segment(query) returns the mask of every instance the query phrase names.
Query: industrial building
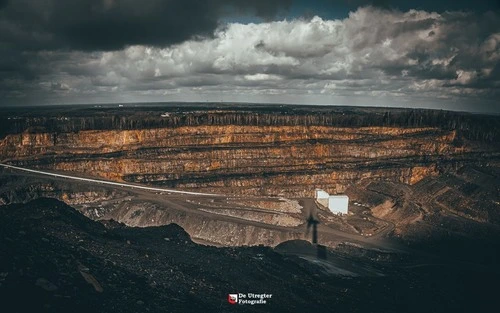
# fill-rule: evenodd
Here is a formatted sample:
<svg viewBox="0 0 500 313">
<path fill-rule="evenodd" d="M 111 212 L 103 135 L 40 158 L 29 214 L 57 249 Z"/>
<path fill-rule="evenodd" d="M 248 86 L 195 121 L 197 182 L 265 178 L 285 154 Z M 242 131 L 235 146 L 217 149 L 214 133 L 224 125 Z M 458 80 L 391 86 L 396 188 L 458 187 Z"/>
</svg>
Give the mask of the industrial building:
<svg viewBox="0 0 500 313">
<path fill-rule="evenodd" d="M 348 213 L 348 207 L 349 199 L 347 195 L 330 195 L 325 191 L 320 189 L 316 189 L 315 195 L 316 201 L 320 204 L 328 208 L 332 213 L 341 215 Z"/>
</svg>

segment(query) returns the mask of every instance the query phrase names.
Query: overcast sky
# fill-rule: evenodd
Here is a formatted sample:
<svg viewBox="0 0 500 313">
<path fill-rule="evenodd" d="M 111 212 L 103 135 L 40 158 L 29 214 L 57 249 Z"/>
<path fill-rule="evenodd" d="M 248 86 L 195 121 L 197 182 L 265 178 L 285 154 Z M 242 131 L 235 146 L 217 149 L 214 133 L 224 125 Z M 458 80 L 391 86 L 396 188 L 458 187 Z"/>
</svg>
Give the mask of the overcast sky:
<svg viewBox="0 0 500 313">
<path fill-rule="evenodd" d="M 0 0 L 0 105 L 169 101 L 213 101 L 418 107 L 500 113 L 500 0 L 453 1 L 397 1 L 329 0 L 317 1 L 271 0 L 70 0 Z"/>
</svg>

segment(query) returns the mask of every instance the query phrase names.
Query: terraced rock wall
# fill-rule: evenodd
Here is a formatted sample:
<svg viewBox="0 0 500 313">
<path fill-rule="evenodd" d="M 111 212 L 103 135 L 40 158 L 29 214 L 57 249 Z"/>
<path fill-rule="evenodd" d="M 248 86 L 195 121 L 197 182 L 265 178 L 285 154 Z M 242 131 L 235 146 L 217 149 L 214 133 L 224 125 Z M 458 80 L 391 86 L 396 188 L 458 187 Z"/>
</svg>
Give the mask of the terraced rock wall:
<svg viewBox="0 0 500 313">
<path fill-rule="evenodd" d="M 115 129 L 104 129 L 95 123 L 86 122 L 80 129 L 68 127 L 70 131 L 48 131 L 55 127 L 29 128 L 5 136 L 0 142 L 0 159 L 21 166 L 71 172 L 109 179 L 184 189 L 202 190 L 211 192 L 295 197 L 312 196 L 315 188 L 321 188 L 331 193 L 342 193 L 349 186 L 366 178 L 372 178 L 414 184 L 425 178 L 458 168 L 463 164 L 493 162 L 499 155 L 495 145 L 466 139 L 459 127 L 414 126 L 425 123 L 411 122 L 412 127 L 368 125 L 368 115 L 340 115 L 296 114 L 287 118 L 286 114 L 267 115 L 263 121 L 250 112 L 205 113 L 203 120 L 199 113 L 171 114 L 163 118 L 163 124 L 145 123 L 148 119 L 144 117 L 137 123 Z M 71 125 L 71 119 L 60 121 L 64 125 Z M 422 113 L 420 120 L 424 121 L 429 118 Z M 137 129 L 121 129 L 135 125 Z M 338 116 L 342 123 L 336 121 L 332 117 Z M 97 129 L 87 129 L 89 123 Z M 144 127 L 150 124 L 156 127 Z"/>
</svg>

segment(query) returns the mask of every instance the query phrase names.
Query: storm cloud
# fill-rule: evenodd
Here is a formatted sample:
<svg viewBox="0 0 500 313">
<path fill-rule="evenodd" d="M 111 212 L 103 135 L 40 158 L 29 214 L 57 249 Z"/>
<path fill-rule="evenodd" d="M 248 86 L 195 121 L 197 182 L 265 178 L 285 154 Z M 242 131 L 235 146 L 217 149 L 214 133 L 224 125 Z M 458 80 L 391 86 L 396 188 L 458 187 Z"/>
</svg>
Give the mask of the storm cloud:
<svg viewBox="0 0 500 313">
<path fill-rule="evenodd" d="M 143 45 L 166 46 L 197 37 L 210 36 L 218 25 L 220 17 L 233 11 L 244 13 L 251 13 L 264 18 L 269 18 L 290 5 L 289 0 L 260 0 L 256 1 L 226 0 L 205 1 L 201 0 L 145 0 L 141 1 L 129 0 L 58 0 L 48 1 L 26 0 L 7 1 L 1 0 L 0 5 L 5 7 L 0 13 L 1 29 L 0 40 L 30 49 L 52 49 L 59 48 L 89 50 L 117 50 L 129 45 Z"/>
<path fill-rule="evenodd" d="M 495 99 L 500 98 L 500 14 L 493 11 L 478 13 L 460 11 L 439 13 L 422 10 L 401 11 L 380 6 L 360 7 L 341 20 L 317 17 L 276 20 L 270 19 L 290 4 L 280 1 L 257 3 L 251 6 L 242 1 L 236 7 L 219 0 L 219 6 L 207 8 L 201 1 L 188 0 L 169 21 L 162 21 L 160 11 L 167 17 L 173 14 L 163 7 L 165 1 L 152 1 L 134 14 L 132 1 L 96 1 L 99 5 L 95 8 L 84 6 L 64 9 L 52 7 L 39 10 L 56 15 L 71 10 L 91 13 L 80 19 L 44 19 L 44 14 L 32 12 L 43 26 L 31 27 L 45 32 L 28 32 L 25 25 L 25 38 L 34 37 L 32 44 L 24 42 L 22 53 L 15 54 L 12 49 L 19 49 L 20 44 L 6 45 L 22 35 L 2 38 L 4 56 L 15 55 L 0 62 L 0 96 L 12 102 L 33 102 L 43 99 L 46 103 L 136 101 L 228 101 L 415 106 L 496 112 L 500 111 Z M 256 23 L 219 22 L 220 17 L 230 12 L 241 14 L 249 11 L 264 18 Z M 10 3 L 3 11 L 13 14 L 14 8 Z M 168 25 L 186 29 L 175 32 Z M 186 22 L 179 17 L 194 14 Z M 152 26 L 156 23 L 163 25 L 161 31 Z M 89 38 L 92 33 L 99 38 Z M 193 4 L 192 10 L 185 4 Z M 61 1 L 60 7 L 68 6 Z"/>
</svg>

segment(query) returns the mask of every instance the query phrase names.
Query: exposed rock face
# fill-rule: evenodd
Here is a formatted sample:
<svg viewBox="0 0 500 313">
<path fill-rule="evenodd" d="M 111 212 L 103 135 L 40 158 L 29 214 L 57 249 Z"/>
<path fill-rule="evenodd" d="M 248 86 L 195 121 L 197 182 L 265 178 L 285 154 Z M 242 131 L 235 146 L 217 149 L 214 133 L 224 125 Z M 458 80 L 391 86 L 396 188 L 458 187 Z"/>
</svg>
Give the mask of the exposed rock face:
<svg viewBox="0 0 500 313">
<path fill-rule="evenodd" d="M 132 202 L 128 205 L 112 211 L 105 215 L 105 219 L 111 219 L 127 224 L 125 225 L 143 227 L 167 225 L 173 223 L 181 225 L 190 235 L 194 239 L 200 239 L 205 242 L 218 245 L 227 246 L 261 245 L 274 246 L 279 243 L 288 240 L 305 238 L 303 230 L 285 229 L 282 231 L 270 228 L 260 227 L 235 221 L 220 220 L 210 216 L 206 216 L 195 214 L 190 214 L 170 208 L 167 210 L 160 210 L 153 205 L 146 205 Z M 262 221 L 262 215 L 256 215 L 255 220 Z M 225 215 L 232 216 L 224 211 Z"/>
<path fill-rule="evenodd" d="M 252 110 L 178 110 L 165 115 L 150 107 L 119 112 L 99 112 L 87 109 L 77 109 L 53 116 L 50 111 L 11 115 L 0 115 L 0 157 L 1 161 L 27 167 L 72 172 L 77 175 L 94 176 L 115 180 L 226 194 L 227 204 L 209 202 L 197 203 L 188 199 L 157 199 L 163 196 L 146 198 L 120 190 L 110 190 L 99 186 L 83 186 L 63 181 L 49 183 L 45 180 L 29 184 L 0 175 L 0 204 L 23 202 L 42 196 L 54 197 L 74 206 L 91 219 L 114 219 L 128 225 L 144 227 L 178 223 L 196 240 L 227 246 L 254 245 L 274 245 L 287 240 L 305 238 L 304 219 L 298 203 L 258 202 L 265 197 L 257 197 L 250 201 L 229 195 L 282 195 L 288 198 L 312 197 L 316 187 L 332 193 L 347 193 L 352 200 L 349 210 L 355 214 L 344 218 L 321 215 L 324 224 L 347 233 L 367 236 L 404 235 L 413 231 L 442 225 L 442 218 L 457 217 L 493 224 L 499 224 L 498 175 L 491 174 L 500 167 L 500 118 L 435 111 L 378 110 L 372 109 L 274 109 L 269 111 L 259 108 Z M 320 242 L 334 247 L 340 241 L 333 235 L 320 235 Z"/>
<path fill-rule="evenodd" d="M 420 112 L 421 123 L 397 121 L 388 126 L 387 118 L 366 122 L 370 114 L 326 114 L 322 115 L 302 113 L 288 116 L 281 114 L 268 114 L 260 119 L 258 113 L 225 111 L 214 113 L 206 112 L 174 114 L 159 121 L 146 123 L 148 116 L 135 117 L 138 122 L 132 124 L 130 116 L 121 117 L 125 122 L 112 124 L 118 129 L 107 129 L 98 123 L 100 116 L 92 117 L 92 113 L 76 126 L 81 117 L 72 117 L 60 121 L 64 126 L 58 128 L 69 131 L 49 131 L 50 127 L 30 127 L 7 135 L 0 142 L 0 155 L 2 159 L 24 166 L 74 172 L 116 180 L 158 185 L 186 189 L 200 189 L 213 192 L 244 194 L 280 195 L 297 197 L 312 196 L 315 186 L 334 194 L 344 192 L 349 185 L 366 178 L 380 178 L 413 185 L 426 177 L 435 176 L 444 170 L 454 169 L 463 164 L 487 162 L 498 158 L 498 151 L 493 144 L 484 144 L 497 133 L 474 136 L 487 139 L 475 142 L 464 138 L 473 137 L 471 132 L 463 132 L 460 125 L 442 127 L 424 125 L 438 124 L 427 116 L 427 111 Z M 338 127 L 335 117 L 342 121 L 342 127 Z M 36 123 L 27 117 L 28 125 Z M 396 124 L 410 123 L 410 127 Z"/>
<path fill-rule="evenodd" d="M 175 223 L 183 227 L 194 240 L 207 244 L 222 246 L 262 245 L 273 246 L 287 240 L 304 238 L 305 232 L 303 228 L 293 228 L 303 223 L 300 211 L 300 207 L 296 201 L 285 199 L 277 201 L 238 201 L 236 198 L 222 208 L 216 203 L 209 207 L 204 199 L 202 205 L 188 200 L 184 203 L 181 199 L 174 203 L 178 205 L 193 205 L 193 210 L 189 211 L 181 210 L 166 203 L 155 201 L 151 199 L 135 199 L 136 195 L 130 193 L 126 190 L 108 189 L 102 186 L 82 185 L 76 182 L 48 181 L 44 178 L 20 177 L 8 175 L 0 175 L 0 205 L 15 203 L 25 203 L 38 198 L 49 197 L 58 199 L 73 206 L 86 217 L 96 220 L 105 220 L 112 219 L 130 226 L 142 227 L 159 226 Z M 241 210 L 242 207 L 248 208 L 258 206 L 257 211 Z M 231 219 L 223 218 L 226 216 L 232 217 Z M 275 225 L 282 227 L 276 229 Z M 261 222 L 256 224 L 251 222 Z"/>
</svg>

